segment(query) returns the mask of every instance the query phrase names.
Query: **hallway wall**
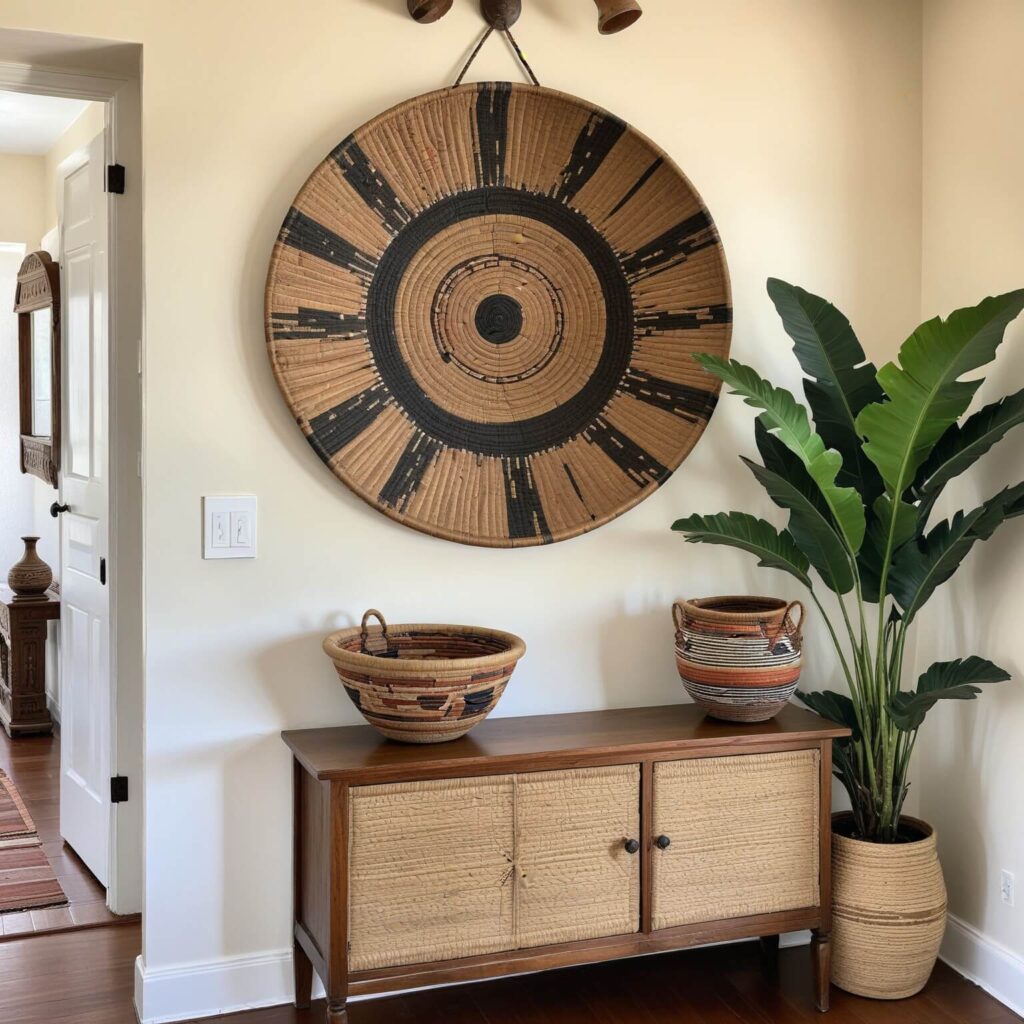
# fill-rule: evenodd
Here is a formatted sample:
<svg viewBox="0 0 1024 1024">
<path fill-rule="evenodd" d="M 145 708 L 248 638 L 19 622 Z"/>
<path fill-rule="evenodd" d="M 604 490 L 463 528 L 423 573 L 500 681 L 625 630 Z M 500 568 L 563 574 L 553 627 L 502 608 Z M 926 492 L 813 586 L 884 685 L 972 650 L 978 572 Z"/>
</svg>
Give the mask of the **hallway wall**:
<svg viewBox="0 0 1024 1024">
<path fill-rule="evenodd" d="M 1020 781 L 1024 774 L 1024 639 L 1020 627 L 1020 588 L 1024 573 L 1024 522 L 1006 523 L 992 540 L 978 546 L 951 581 L 935 597 L 919 620 L 918 667 L 921 672 L 934 661 L 979 654 L 1010 671 L 1013 680 L 987 690 L 976 703 L 947 702 L 930 716 L 918 744 L 917 784 L 920 814 L 937 827 L 953 919 L 945 948 L 952 961 L 992 985 L 998 977 L 1001 995 L 1024 1013 L 1024 816 L 1020 812 Z M 942 313 L 1024 285 L 1024 68 L 1019 47 L 1024 35 L 1024 6 L 1009 0 L 929 0 L 924 16 L 922 317 Z M 947 489 L 943 514 L 973 508 L 1005 486 L 1023 479 L 1022 434 L 1018 429 Z M 1024 380 L 1024 320 L 1017 318 L 976 400 L 976 408 L 1019 390 Z M 1000 871 L 1011 871 L 1022 888 L 1013 908 L 1000 901 Z"/>
<path fill-rule="evenodd" d="M 737 508 L 775 515 L 735 454 L 753 451 L 751 410 L 725 399 L 696 451 L 660 491 L 630 513 L 590 535 L 545 548 L 504 552 L 456 546 L 397 526 L 350 495 L 318 461 L 296 429 L 270 374 L 263 337 L 263 288 L 271 246 L 293 196 L 318 161 L 346 134 L 394 102 L 452 81 L 481 27 L 475 3 L 461 2 L 436 26 L 414 25 L 400 0 L 311 0 L 299 5 L 235 0 L 127 5 L 111 0 L 2 0 L 0 24 L 142 42 L 146 260 L 146 849 L 145 956 L 139 987 L 147 1017 L 180 1017 L 288 997 L 291 775 L 280 729 L 360 721 L 319 648 L 320 637 L 376 604 L 395 620 L 479 621 L 519 632 L 530 648 L 496 714 L 515 715 L 677 701 L 682 695 L 673 662 L 669 603 L 676 597 L 747 590 L 799 597 L 795 583 L 728 551 L 687 546 L 667 528 L 684 512 Z M 830 296 L 854 319 L 872 356 L 882 360 L 918 320 L 920 268 L 919 4 L 825 0 L 694 0 L 681 18 L 675 0 L 647 0 L 644 18 L 620 37 L 599 37 L 592 3 L 533 1 L 516 33 L 543 82 L 604 105 L 652 137 L 676 159 L 703 194 L 723 236 L 735 296 L 734 354 L 793 387 L 797 369 L 763 286 L 773 273 Z M 259 496 L 259 559 L 204 563 L 199 556 L 201 495 L 252 492 Z M 483 50 L 471 78 L 520 78 L 500 38 Z M 836 681 L 820 625 L 810 622 L 808 671 L 822 687 Z"/>
</svg>

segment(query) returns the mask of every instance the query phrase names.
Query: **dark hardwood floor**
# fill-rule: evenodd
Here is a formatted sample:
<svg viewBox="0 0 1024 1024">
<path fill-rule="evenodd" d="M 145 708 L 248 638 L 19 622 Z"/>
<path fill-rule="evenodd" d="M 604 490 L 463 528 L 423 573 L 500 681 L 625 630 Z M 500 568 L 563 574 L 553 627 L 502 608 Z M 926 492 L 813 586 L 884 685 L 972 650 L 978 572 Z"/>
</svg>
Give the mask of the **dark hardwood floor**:
<svg viewBox="0 0 1024 1024">
<path fill-rule="evenodd" d="M 80 927 L 91 927 L 135 921 L 137 916 L 127 918 L 114 916 L 107 907 L 105 890 L 71 848 L 60 837 L 59 820 L 60 745 L 58 737 L 46 735 L 19 737 L 13 740 L 0 727 L 0 766 L 14 782 L 36 825 L 44 851 L 68 899 L 68 906 L 19 912 L 0 913 L 0 943 L 13 937 Z"/>
<path fill-rule="evenodd" d="M 805 947 L 781 951 L 775 971 L 765 965 L 756 942 L 654 956 L 352 1003 L 349 1009 L 350 1024 L 689 1024 L 1010 1024 L 1022 1019 L 940 963 L 925 992 L 910 1000 L 893 1003 L 862 1000 L 833 989 L 832 1010 L 824 1017 L 813 1008 L 809 953 Z M 132 1002 L 133 966 L 140 944 L 138 925 L 33 937 L 0 944 L 0 1022 L 14 1024 L 136 1024 Z M 323 1002 L 301 1012 L 287 1006 L 206 1019 L 227 1024 L 323 1024 L 325 1013 Z"/>
</svg>

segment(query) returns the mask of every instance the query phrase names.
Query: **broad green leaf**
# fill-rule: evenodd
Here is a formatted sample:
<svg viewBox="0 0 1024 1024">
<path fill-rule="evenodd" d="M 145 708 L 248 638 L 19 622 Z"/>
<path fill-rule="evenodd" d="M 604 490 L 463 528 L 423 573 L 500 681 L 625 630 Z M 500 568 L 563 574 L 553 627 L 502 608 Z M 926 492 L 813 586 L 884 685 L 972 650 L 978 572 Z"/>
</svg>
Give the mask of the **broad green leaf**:
<svg viewBox="0 0 1024 1024">
<path fill-rule="evenodd" d="M 757 556 L 762 567 L 775 568 L 789 573 L 806 586 L 812 586 L 808 574 L 809 562 L 788 532 L 777 530 L 772 524 L 745 513 L 732 512 L 704 516 L 696 514 L 676 521 L 671 529 L 685 534 L 687 542 L 717 544 L 738 548 Z"/>
<path fill-rule="evenodd" d="M 863 448 L 869 459 L 876 465 L 892 498 L 900 499 L 912 484 L 919 469 L 941 436 L 966 410 L 982 380 L 960 381 L 959 377 L 991 361 L 1008 325 L 1024 308 L 1024 289 L 984 300 L 977 306 L 954 311 L 945 321 L 937 317 L 921 325 L 901 346 L 897 363 L 888 363 L 878 371 L 878 380 L 888 399 L 865 407 L 857 417 L 857 431 L 866 439 Z"/>
<path fill-rule="evenodd" d="M 920 727 L 928 711 L 941 699 L 974 700 L 980 692 L 980 685 L 1005 681 L 1011 678 L 1007 672 L 985 659 L 975 656 L 964 659 L 934 663 L 919 679 L 916 691 L 901 691 L 893 696 L 888 709 L 891 719 L 902 731 L 913 731 Z"/>
<path fill-rule="evenodd" d="M 788 449 L 775 434 L 768 430 L 758 416 L 754 422 L 756 444 L 763 463 L 765 467 L 797 484 L 816 508 L 835 526 L 828 505 L 819 489 L 807 472 L 801 459 Z"/>
<path fill-rule="evenodd" d="M 777 505 L 791 512 L 788 529 L 798 547 L 802 550 L 829 588 L 840 594 L 848 593 L 853 587 L 854 580 L 849 556 L 841 538 L 834 528 L 827 513 L 823 514 L 816 506 L 807 492 L 817 493 L 817 487 L 798 462 L 799 476 L 787 478 L 751 460 L 743 458 L 744 462 Z"/>
<path fill-rule="evenodd" d="M 796 695 L 802 702 L 818 714 L 828 719 L 850 728 L 853 734 L 851 738 L 854 742 L 860 739 L 860 730 L 853 702 L 849 696 L 832 691 L 798 691 Z"/>
<path fill-rule="evenodd" d="M 892 523 L 893 511 L 892 502 L 888 495 L 882 494 L 875 501 L 869 512 L 865 541 L 857 557 L 864 600 L 877 604 L 880 598 L 881 574 L 887 544 L 889 539 L 888 530 Z M 893 548 L 896 552 L 917 534 L 918 512 L 914 506 L 902 501 L 897 504 Z M 891 578 L 887 590 L 892 591 Z"/>
<path fill-rule="evenodd" d="M 983 300 L 979 305 L 955 311 L 944 321 L 937 317 L 921 325 L 903 344 L 898 355 L 899 364 L 889 363 L 882 367 L 877 378 L 889 400 L 864 407 L 857 419 L 857 430 L 865 439 L 863 450 L 879 470 L 892 503 L 890 519 L 881 523 L 885 540 L 881 555 L 883 568 L 894 558 L 899 505 L 939 438 L 964 413 L 982 380 L 960 381 L 958 377 L 991 361 L 1008 325 L 1024 307 L 1024 289 Z M 931 506 L 921 512 L 926 521 Z"/>
<path fill-rule="evenodd" d="M 1024 482 L 1005 489 L 971 512 L 957 512 L 951 520 L 941 522 L 914 543 L 907 544 L 902 547 L 893 562 L 889 589 L 903 610 L 905 623 L 909 623 L 938 587 L 951 577 L 976 542 L 987 540 L 1003 521 L 1024 514 Z"/>
<path fill-rule="evenodd" d="M 804 382 L 805 397 L 811 408 L 816 428 L 826 445 L 839 451 L 843 461 L 837 480 L 841 485 L 856 487 L 868 505 L 882 491 L 883 486 L 877 470 L 864 454 L 856 427 L 856 417 L 865 406 L 882 400 L 883 393 L 876 379 L 876 368 L 869 362 L 847 318 L 827 300 L 781 280 L 770 278 L 767 283 L 768 293 L 794 345 L 793 350 L 805 374 L 812 379 Z"/>
<path fill-rule="evenodd" d="M 801 459 L 807 472 L 820 489 L 835 522 L 851 551 L 856 552 L 861 546 L 865 529 L 865 512 L 861 497 L 854 488 L 837 486 L 836 479 L 843 462 L 840 454 L 832 449 L 827 449 L 821 437 L 812 429 L 806 408 L 795 400 L 790 392 L 772 385 L 751 368 L 734 360 L 725 360 L 711 355 L 696 355 L 696 359 L 706 370 L 724 381 L 751 406 L 763 410 L 759 418 L 767 429 L 776 433 L 780 441 Z"/>
<path fill-rule="evenodd" d="M 1014 427 L 1024 422 L 1024 389 L 986 406 L 968 418 L 962 426 L 955 423 L 947 429 L 918 471 L 913 490 L 917 496 L 930 499 L 929 506 L 948 481 L 966 470 Z"/>
</svg>

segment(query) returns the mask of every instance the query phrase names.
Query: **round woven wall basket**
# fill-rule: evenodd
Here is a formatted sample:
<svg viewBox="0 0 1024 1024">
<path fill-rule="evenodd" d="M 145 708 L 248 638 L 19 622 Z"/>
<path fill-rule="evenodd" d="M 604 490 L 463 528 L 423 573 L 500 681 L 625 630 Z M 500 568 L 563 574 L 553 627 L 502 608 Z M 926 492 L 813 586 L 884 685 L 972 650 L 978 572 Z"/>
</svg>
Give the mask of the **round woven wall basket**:
<svg viewBox="0 0 1024 1024">
<path fill-rule="evenodd" d="M 727 353 L 732 317 L 727 269 L 714 223 L 692 186 L 666 154 L 621 120 L 579 99 L 541 87 L 480 82 L 414 98 L 379 116 L 346 138 L 314 172 L 293 202 L 273 251 L 266 293 L 266 328 L 272 367 L 293 414 L 315 452 L 352 491 L 392 518 L 437 537 L 489 546 L 533 545 L 566 539 L 604 524 L 650 495 L 688 455 L 714 410 L 719 386 L 692 358 L 695 352 Z"/>
</svg>

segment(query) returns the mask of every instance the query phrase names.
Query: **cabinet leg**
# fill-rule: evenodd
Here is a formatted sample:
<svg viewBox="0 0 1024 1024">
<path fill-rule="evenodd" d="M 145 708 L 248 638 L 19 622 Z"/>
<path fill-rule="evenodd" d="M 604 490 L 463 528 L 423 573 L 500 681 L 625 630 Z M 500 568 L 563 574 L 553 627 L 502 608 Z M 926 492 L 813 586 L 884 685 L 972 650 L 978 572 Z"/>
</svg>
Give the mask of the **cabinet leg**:
<svg viewBox="0 0 1024 1024">
<path fill-rule="evenodd" d="M 298 941 L 293 942 L 293 963 L 295 998 L 295 1006 L 299 1009 L 309 1009 L 311 1002 L 313 969 L 311 961 Z"/>
<path fill-rule="evenodd" d="M 348 1024 L 348 1019 L 345 1001 L 340 1003 L 329 1003 L 327 1009 L 326 1024 Z"/>
<path fill-rule="evenodd" d="M 812 934 L 811 950 L 814 978 L 816 1007 L 821 1012 L 828 1012 L 830 1004 L 831 945 L 830 934 L 815 930 Z"/>
<path fill-rule="evenodd" d="M 780 935 L 761 936 L 759 940 L 763 965 L 769 970 L 774 972 L 778 967 L 778 957 L 780 941 Z"/>
</svg>

